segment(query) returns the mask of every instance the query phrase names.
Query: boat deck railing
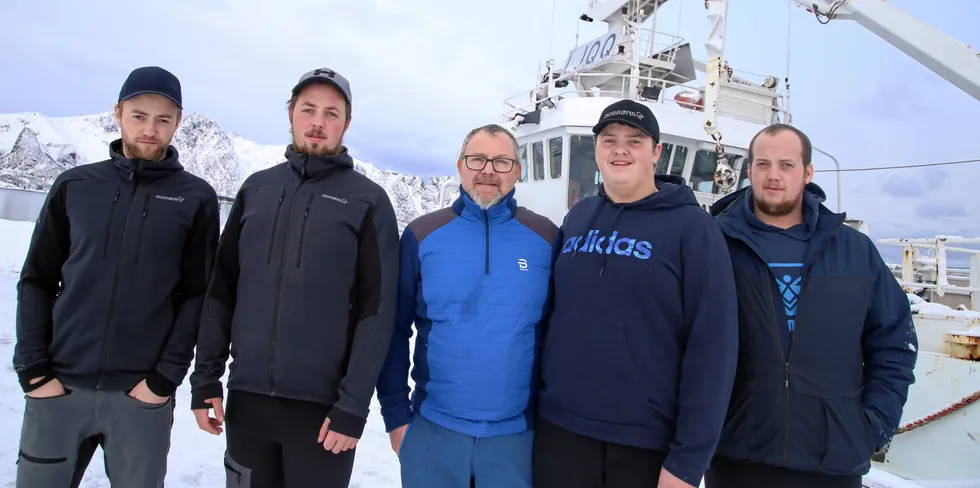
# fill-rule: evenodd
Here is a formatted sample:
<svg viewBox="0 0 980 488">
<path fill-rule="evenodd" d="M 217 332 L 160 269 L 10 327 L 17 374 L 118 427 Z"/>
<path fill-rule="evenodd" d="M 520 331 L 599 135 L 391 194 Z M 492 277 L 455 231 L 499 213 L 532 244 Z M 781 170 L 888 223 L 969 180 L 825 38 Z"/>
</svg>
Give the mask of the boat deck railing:
<svg viewBox="0 0 980 488">
<path fill-rule="evenodd" d="M 952 293 L 969 296 L 969 310 L 980 311 L 980 249 L 955 246 L 956 245 L 980 245 L 980 238 L 969 238 L 950 236 L 938 236 L 934 238 L 902 238 L 877 240 L 878 244 L 902 247 L 903 251 L 899 282 L 907 293 L 917 293 L 925 289 L 933 292 L 939 297 Z M 948 265 L 950 252 L 966 254 L 969 263 L 967 268 L 953 268 Z M 960 283 L 966 284 L 952 284 L 953 281 Z"/>
<path fill-rule="evenodd" d="M 629 98 L 632 76 L 628 73 L 613 73 L 588 71 L 573 74 L 564 88 L 554 88 L 554 81 L 540 83 L 528 90 L 523 91 L 504 100 L 505 111 L 501 115 L 504 121 L 513 121 L 518 116 L 546 107 L 555 107 L 562 99 L 573 98 L 591 98 L 596 97 Z M 703 85 L 693 82 L 681 83 L 657 77 L 637 76 L 636 81 L 640 86 L 660 88 L 655 97 L 645 98 L 640 89 L 634 99 L 662 104 L 674 104 L 689 110 L 703 111 Z M 783 107 L 737 96 L 729 92 L 723 96 L 732 101 L 757 105 L 771 109 L 773 114 L 773 122 L 785 118 L 787 112 Z M 577 83 L 585 79 L 587 84 L 620 85 L 614 89 L 600 89 L 596 87 L 588 90 L 580 90 Z M 682 100 L 675 100 L 674 96 L 684 91 L 690 91 L 696 101 L 692 103 Z M 727 111 L 721 105 L 718 110 L 718 114 L 739 117 L 739 113 Z M 547 96 L 535 98 L 542 89 L 547 89 Z M 597 83 L 587 83 L 591 77 Z M 780 100 L 783 94 L 775 94 Z"/>
</svg>

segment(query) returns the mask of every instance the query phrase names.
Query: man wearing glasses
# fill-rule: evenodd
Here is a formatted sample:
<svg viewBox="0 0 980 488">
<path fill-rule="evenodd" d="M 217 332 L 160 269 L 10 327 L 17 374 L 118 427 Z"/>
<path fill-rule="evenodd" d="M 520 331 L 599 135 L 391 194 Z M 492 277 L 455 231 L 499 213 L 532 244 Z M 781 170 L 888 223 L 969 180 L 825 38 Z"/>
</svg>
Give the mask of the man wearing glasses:
<svg viewBox="0 0 980 488">
<path fill-rule="evenodd" d="M 504 127 L 489 125 L 472 130 L 464 140 L 457 165 L 461 181 L 460 195 L 453 205 L 418 218 L 407 227 L 400 240 L 400 273 L 395 330 L 377 387 L 382 413 L 394 452 L 400 457 L 403 487 L 465 487 L 473 479 L 480 488 L 519 488 L 532 486 L 532 423 L 541 327 L 549 294 L 553 241 L 558 229 L 550 220 L 517 205 L 513 190 L 521 171 L 515 138 Z M 413 322 L 418 332 L 412 375 L 416 388 L 410 400 L 409 375 L 409 346 Z"/>
</svg>

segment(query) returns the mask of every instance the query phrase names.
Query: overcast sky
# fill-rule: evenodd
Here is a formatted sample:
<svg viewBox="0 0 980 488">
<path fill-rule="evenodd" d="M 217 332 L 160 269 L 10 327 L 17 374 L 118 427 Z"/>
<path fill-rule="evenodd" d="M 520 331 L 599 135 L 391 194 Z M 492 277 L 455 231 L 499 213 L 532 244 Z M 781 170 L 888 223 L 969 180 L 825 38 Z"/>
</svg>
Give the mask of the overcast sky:
<svg viewBox="0 0 980 488">
<path fill-rule="evenodd" d="M 0 113 L 36 111 L 53 117 L 110 111 L 124 77 L 136 66 L 156 64 L 172 70 L 183 82 L 185 110 L 214 118 L 223 128 L 262 143 L 288 143 L 285 103 L 292 84 L 307 70 L 327 65 L 352 80 L 354 117 L 347 139 L 355 156 L 384 168 L 427 176 L 455 172 L 453 159 L 463 136 L 472 127 L 501 120 L 502 100 L 528 88 L 549 51 L 560 62 L 575 45 L 576 28 L 583 43 L 604 32 L 604 24 L 577 21 L 588 0 L 557 0 L 552 37 L 552 0 L 419 0 L 282 0 L 174 0 L 163 2 L 37 0 L 0 3 L 0 67 Z M 976 124 L 980 103 L 857 24 L 839 19 L 825 26 L 787 0 L 731 1 L 725 55 L 734 68 L 785 77 L 788 47 L 794 123 L 811 135 L 815 145 L 837 157 L 845 169 L 980 158 Z M 844 211 L 870 222 L 873 238 L 941 234 L 980 235 L 979 164 L 905 170 L 845 173 L 843 179 Z M 980 46 L 980 3 L 975 0 L 890 1 L 967 45 Z M 702 0 L 673 0 L 661 11 L 659 30 L 688 38 L 696 58 L 705 59 L 703 44 L 708 27 Z M 821 173 L 816 180 L 828 192 L 828 205 L 836 211 L 836 181 L 833 173 Z M 828 158 L 815 157 L 817 169 L 834 168 Z M 788 17 L 792 41 L 787 45 Z"/>
</svg>

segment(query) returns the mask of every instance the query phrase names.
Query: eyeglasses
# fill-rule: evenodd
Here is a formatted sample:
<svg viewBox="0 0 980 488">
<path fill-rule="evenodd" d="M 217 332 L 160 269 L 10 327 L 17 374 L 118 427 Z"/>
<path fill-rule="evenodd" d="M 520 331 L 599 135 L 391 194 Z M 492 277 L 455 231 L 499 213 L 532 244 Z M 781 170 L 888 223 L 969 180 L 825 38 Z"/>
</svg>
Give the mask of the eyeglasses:
<svg viewBox="0 0 980 488">
<path fill-rule="evenodd" d="M 492 161 L 492 166 L 495 172 L 500 173 L 507 173 L 513 170 L 516 160 L 509 158 L 496 158 L 490 159 L 482 156 L 468 155 L 463 156 L 467 168 L 474 171 L 481 171 L 486 167 L 487 163 Z"/>
</svg>

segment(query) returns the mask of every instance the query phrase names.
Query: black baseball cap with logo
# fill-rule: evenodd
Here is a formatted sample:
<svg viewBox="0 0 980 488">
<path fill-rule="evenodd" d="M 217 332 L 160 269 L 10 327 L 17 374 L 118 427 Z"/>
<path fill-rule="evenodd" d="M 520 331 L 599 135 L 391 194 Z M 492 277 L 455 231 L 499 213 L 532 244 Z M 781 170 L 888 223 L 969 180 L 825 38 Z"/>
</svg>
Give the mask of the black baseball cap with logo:
<svg viewBox="0 0 980 488">
<path fill-rule="evenodd" d="M 628 99 L 624 99 L 607 106 L 603 111 L 597 123 L 593 128 L 593 133 L 597 135 L 610 123 L 619 123 L 631 126 L 642 131 L 651 137 L 655 144 L 659 143 L 660 135 L 659 124 L 649 107 L 641 103 Z"/>
<path fill-rule="evenodd" d="M 318 68 L 302 75 L 297 83 L 292 90 L 292 96 L 296 97 L 303 88 L 312 83 L 325 83 L 333 86 L 340 90 L 347 102 L 349 107 L 352 103 L 352 96 L 349 81 L 344 77 L 335 71 L 328 68 Z"/>
</svg>

